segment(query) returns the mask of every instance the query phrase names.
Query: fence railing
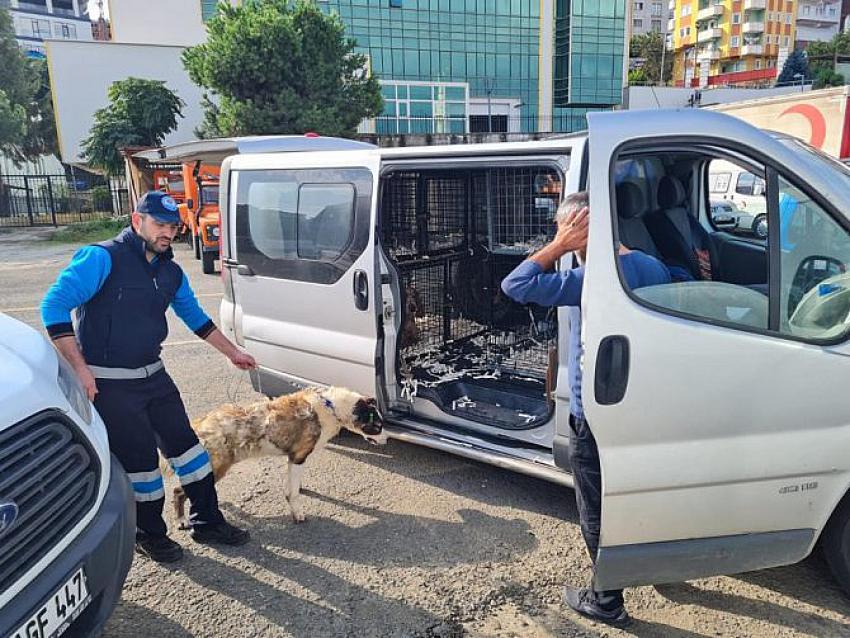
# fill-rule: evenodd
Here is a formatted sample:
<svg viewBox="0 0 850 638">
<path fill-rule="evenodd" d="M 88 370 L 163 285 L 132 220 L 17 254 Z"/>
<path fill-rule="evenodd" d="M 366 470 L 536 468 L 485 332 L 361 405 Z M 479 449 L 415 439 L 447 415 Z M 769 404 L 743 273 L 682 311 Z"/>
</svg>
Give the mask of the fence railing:
<svg viewBox="0 0 850 638">
<path fill-rule="evenodd" d="M 70 178 L 63 174 L 45 175 L 0 175 L 0 227 L 14 227 L 50 225 L 54 226 L 129 213 L 130 209 L 128 191 L 122 182 L 101 177 Z"/>
</svg>

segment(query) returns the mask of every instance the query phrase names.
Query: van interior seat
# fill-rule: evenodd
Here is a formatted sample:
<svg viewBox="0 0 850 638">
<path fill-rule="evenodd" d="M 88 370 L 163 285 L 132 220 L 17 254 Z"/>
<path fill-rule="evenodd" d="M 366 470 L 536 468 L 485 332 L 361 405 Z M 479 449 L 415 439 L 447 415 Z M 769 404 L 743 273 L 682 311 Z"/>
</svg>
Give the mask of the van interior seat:
<svg viewBox="0 0 850 638">
<path fill-rule="evenodd" d="M 617 185 L 616 191 L 619 237 L 621 244 L 630 249 L 639 250 L 660 259 L 660 253 L 644 221 L 644 217 L 648 209 L 647 201 L 641 188 L 636 183 L 625 181 Z"/>
<path fill-rule="evenodd" d="M 716 257 L 711 237 L 695 216 L 689 212 L 686 190 L 679 179 L 672 175 L 665 175 L 658 181 L 657 192 L 658 211 L 647 217 L 646 224 L 666 263 L 684 268 L 697 280 L 709 280 L 716 279 Z"/>
</svg>

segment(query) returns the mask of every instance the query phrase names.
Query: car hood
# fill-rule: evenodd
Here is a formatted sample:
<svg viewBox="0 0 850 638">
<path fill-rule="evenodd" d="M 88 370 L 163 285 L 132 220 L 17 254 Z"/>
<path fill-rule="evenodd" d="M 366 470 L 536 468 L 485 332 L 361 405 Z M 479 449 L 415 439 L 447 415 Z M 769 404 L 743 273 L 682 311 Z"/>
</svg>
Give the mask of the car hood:
<svg viewBox="0 0 850 638">
<path fill-rule="evenodd" d="M 4 420 L 5 424 L 14 423 L 23 418 L 50 405 L 64 404 L 64 400 L 56 382 L 58 367 L 56 351 L 43 336 L 29 326 L 0 312 L 0 406 L 4 406 Z"/>
</svg>

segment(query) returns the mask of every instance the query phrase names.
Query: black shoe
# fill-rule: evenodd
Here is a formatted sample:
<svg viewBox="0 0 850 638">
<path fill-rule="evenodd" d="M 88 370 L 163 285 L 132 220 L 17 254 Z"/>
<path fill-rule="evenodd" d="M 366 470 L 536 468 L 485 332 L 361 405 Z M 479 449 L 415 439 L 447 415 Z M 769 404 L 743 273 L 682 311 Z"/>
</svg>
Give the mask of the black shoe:
<svg viewBox="0 0 850 638">
<path fill-rule="evenodd" d="M 135 550 L 137 553 L 159 563 L 170 563 L 175 562 L 181 559 L 183 555 L 183 550 L 181 546 L 166 536 L 161 537 L 148 535 L 143 533 L 137 533 L 136 539 Z"/>
<path fill-rule="evenodd" d="M 563 602 L 580 614 L 590 619 L 616 627 L 626 627 L 632 622 L 630 617 L 622 605 L 612 610 L 607 610 L 599 606 L 592 591 L 588 588 L 576 588 L 566 585 L 563 591 Z"/>
<path fill-rule="evenodd" d="M 249 531 L 240 529 L 224 521 L 221 522 L 216 524 L 197 525 L 193 527 L 191 534 L 193 540 L 199 543 L 206 544 L 220 544 L 234 546 L 245 545 L 250 539 Z"/>
</svg>

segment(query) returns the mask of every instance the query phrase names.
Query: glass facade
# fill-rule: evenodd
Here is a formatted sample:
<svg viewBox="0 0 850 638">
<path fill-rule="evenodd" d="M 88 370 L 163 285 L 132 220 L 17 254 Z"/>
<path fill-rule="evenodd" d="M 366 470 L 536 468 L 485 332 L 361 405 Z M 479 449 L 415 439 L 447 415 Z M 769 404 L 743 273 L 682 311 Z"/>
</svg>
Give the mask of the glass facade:
<svg viewBox="0 0 850 638">
<path fill-rule="evenodd" d="M 612 106 L 622 102 L 624 51 L 627 11 L 626 0 L 556 0 L 555 37 L 555 73 L 554 102 L 556 107 L 575 106 Z"/>
<path fill-rule="evenodd" d="M 585 128 L 587 106 L 606 107 L 621 103 L 626 10 L 624 0 L 449 0 L 321 0 L 318 5 L 339 15 L 357 46 L 357 50 L 368 55 L 371 69 L 385 85 L 386 110 L 376 123 L 376 132 L 462 132 L 461 119 L 467 131 L 484 117 L 493 131 L 506 127 L 508 131 L 533 132 L 542 130 L 567 131 Z M 556 46 L 555 77 L 539 78 L 543 38 L 552 38 Z M 406 83 L 429 83 L 432 96 L 424 96 L 429 87 L 421 86 L 422 98 L 399 95 Z M 467 103 L 436 91 L 450 91 L 449 84 L 466 85 Z M 541 124 L 540 111 L 552 114 L 552 121 Z M 437 120 L 425 131 L 428 110 Z M 555 25 L 551 24 L 552 11 L 557 11 Z M 541 110 L 541 95 L 549 102 Z M 490 114 L 491 103 L 500 106 Z M 562 108 L 569 104 L 579 108 Z"/>
<path fill-rule="evenodd" d="M 536 130 L 537 122 L 539 48 L 540 44 L 540 0 L 329 0 L 319 4 L 339 14 L 361 51 L 369 55 L 372 70 L 384 81 L 393 80 L 428 82 L 457 82 L 469 84 L 469 96 L 476 98 L 510 98 L 521 104 L 510 117 L 518 121 L 517 129 L 524 131 Z"/>
<path fill-rule="evenodd" d="M 451 83 L 401 82 L 386 80 L 381 82 L 385 106 L 383 116 L 377 119 L 375 132 L 379 134 L 422 134 L 437 133 L 462 134 L 467 132 L 468 98 L 468 85 L 464 83 Z"/>
</svg>

